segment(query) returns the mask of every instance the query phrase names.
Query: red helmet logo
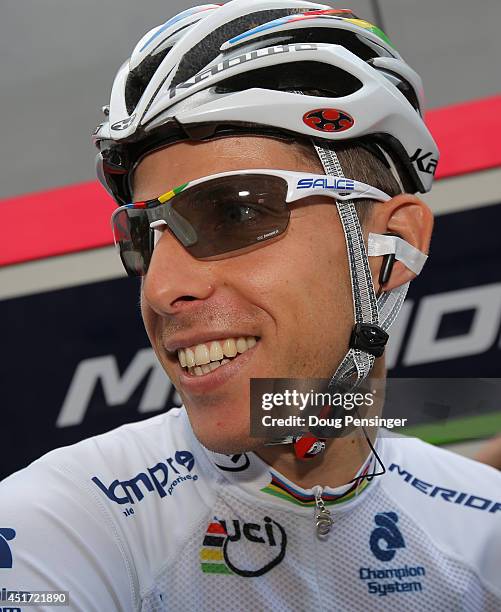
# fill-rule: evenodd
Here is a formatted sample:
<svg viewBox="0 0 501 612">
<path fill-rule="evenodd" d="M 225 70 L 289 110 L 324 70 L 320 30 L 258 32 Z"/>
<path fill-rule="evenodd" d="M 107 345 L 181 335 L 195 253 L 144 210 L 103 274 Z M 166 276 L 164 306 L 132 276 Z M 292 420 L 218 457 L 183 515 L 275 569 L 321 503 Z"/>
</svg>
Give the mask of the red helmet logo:
<svg viewBox="0 0 501 612">
<path fill-rule="evenodd" d="M 355 121 L 348 113 L 334 108 L 325 108 L 321 109 L 314 109 L 304 114 L 303 121 L 306 125 L 316 130 L 326 132 L 342 132 L 352 127 Z"/>
</svg>

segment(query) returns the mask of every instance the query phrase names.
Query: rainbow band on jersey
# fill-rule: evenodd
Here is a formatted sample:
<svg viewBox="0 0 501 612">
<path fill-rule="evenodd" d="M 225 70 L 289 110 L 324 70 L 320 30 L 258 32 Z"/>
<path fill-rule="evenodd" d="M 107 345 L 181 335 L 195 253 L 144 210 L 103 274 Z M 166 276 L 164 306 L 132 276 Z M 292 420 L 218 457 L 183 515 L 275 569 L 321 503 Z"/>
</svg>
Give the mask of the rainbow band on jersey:
<svg viewBox="0 0 501 612">
<path fill-rule="evenodd" d="M 262 492 L 272 495 L 301 506 L 315 506 L 315 494 L 306 494 L 287 483 L 274 472 L 270 469 L 271 481 L 268 485 L 261 489 Z M 322 494 L 322 498 L 326 506 L 343 503 L 360 494 L 373 481 L 360 478 L 348 489 L 342 493 L 338 494 L 331 494 L 325 491 Z M 369 459 L 366 465 L 360 473 L 360 476 L 367 476 L 372 463 Z"/>
</svg>

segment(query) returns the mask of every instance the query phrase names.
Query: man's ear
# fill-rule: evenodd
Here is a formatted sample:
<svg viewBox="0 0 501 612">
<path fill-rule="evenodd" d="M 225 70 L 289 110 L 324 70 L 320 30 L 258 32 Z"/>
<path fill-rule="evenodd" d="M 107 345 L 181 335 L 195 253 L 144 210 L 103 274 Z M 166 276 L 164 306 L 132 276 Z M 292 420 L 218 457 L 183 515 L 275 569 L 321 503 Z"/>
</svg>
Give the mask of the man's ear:
<svg viewBox="0 0 501 612">
<path fill-rule="evenodd" d="M 367 231 L 382 234 L 388 233 L 397 235 L 422 252 L 428 255 L 433 225 L 433 214 L 430 208 L 418 197 L 410 194 L 399 194 L 387 202 L 375 205 L 367 225 Z M 383 290 L 388 291 L 401 285 L 415 278 L 416 274 L 407 268 L 403 263 L 396 260 L 388 280 L 384 285 Z M 379 278 L 383 257 L 369 257 L 370 265 L 376 292 L 380 290 Z"/>
</svg>

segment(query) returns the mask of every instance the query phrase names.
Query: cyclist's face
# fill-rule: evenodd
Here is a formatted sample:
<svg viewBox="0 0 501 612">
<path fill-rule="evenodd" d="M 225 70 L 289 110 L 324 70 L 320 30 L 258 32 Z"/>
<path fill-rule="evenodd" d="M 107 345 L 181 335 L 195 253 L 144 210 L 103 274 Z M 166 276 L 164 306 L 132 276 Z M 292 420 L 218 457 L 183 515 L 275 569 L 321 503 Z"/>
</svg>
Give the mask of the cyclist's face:
<svg viewBox="0 0 501 612">
<path fill-rule="evenodd" d="M 283 237 L 256 250 L 213 261 L 201 261 L 193 258 L 167 230 L 156 245 L 150 266 L 142 286 L 142 312 L 147 333 L 160 362 L 180 393 L 197 436 L 203 444 L 211 449 L 229 453 L 257 447 L 257 441 L 249 438 L 249 378 L 254 377 L 329 377 L 345 354 L 353 321 L 351 291 L 343 232 L 333 200 L 317 198 L 313 204 L 304 201 L 293 206 L 289 227 Z M 272 168 L 323 173 L 321 166 L 308 161 L 297 145 L 266 138 L 249 136 L 228 138 L 194 144 L 180 143 L 150 155 L 141 162 L 135 174 L 134 200 L 154 198 L 171 188 L 196 178 L 224 171 L 252 168 Z M 210 350 L 212 341 L 229 339 L 256 338 L 258 343 L 211 372 L 198 376 L 181 367 L 175 347 L 190 347 L 198 358 L 204 355 L 204 349 L 194 347 L 205 344 Z M 245 348 L 253 344 L 247 344 L 237 344 L 237 348 Z"/>
</svg>

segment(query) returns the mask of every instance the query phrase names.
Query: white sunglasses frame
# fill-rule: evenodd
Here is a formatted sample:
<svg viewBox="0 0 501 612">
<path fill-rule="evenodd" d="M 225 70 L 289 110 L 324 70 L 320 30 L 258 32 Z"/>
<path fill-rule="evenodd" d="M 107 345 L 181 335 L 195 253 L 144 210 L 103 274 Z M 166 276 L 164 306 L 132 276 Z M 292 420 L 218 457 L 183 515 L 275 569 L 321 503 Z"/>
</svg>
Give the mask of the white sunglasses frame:
<svg viewBox="0 0 501 612">
<path fill-rule="evenodd" d="M 199 239 L 189 224 L 171 207 L 163 206 L 168 202 L 172 200 L 179 194 L 184 193 L 191 188 L 219 178 L 234 176 L 258 175 L 279 177 L 287 182 L 287 194 L 284 203 L 289 204 L 316 195 L 322 195 L 338 200 L 369 199 L 384 202 L 391 200 L 391 196 L 376 188 L 362 182 L 348 178 L 322 174 L 317 174 L 276 169 L 268 169 L 259 168 L 228 171 L 214 174 L 195 179 L 164 193 L 158 197 L 147 201 L 128 204 L 118 208 L 113 213 L 111 219 L 112 230 L 114 227 L 114 219 L 123 211 L 133 209 L 142 210 L 151 218 L 158 217 L 150 222 L 150 230 L 159 231 L 164 226 L 168 227 L 185 248 L 194 244 Z M 120 248 L 115 232 L 113 232 L 116 247 Z M 162 219 L 158 218 L 161 207 Z"/>
</svg>

